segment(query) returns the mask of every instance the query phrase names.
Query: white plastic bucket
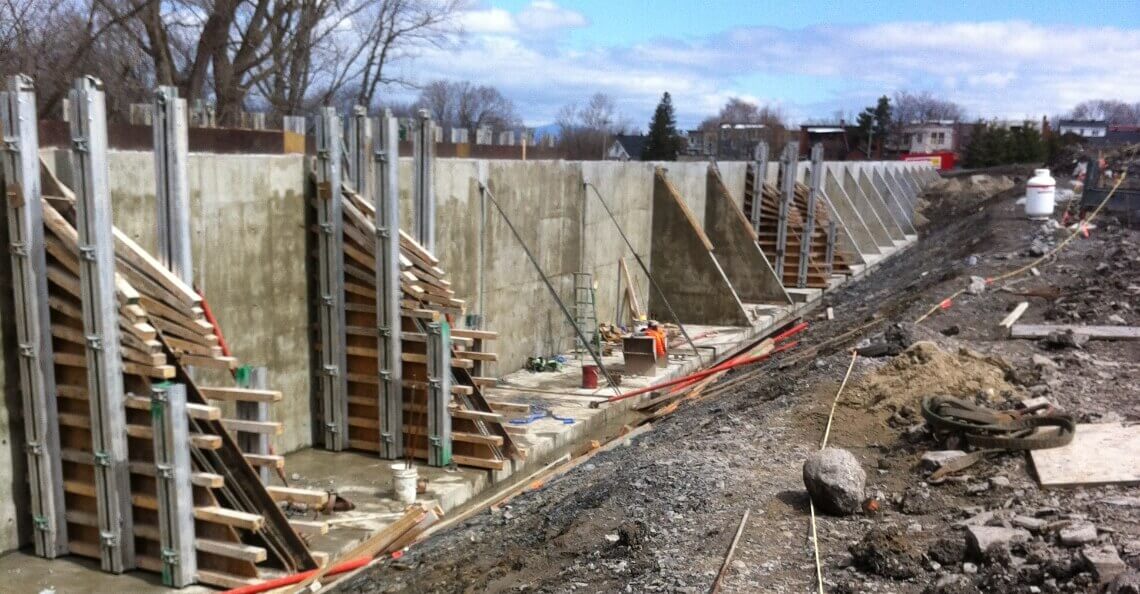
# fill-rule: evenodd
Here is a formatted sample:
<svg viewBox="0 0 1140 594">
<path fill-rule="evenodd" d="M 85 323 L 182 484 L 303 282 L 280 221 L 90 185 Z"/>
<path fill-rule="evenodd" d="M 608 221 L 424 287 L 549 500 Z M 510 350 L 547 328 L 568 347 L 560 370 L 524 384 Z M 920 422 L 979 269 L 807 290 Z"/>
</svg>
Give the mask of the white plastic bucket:
<svg viewBox="0 0 1140 594">
<path fill-rule="evenodd" d="M 1056 182 L 1048 169 L 1036 169 L 1034 177 L 1028 180 L 1025 207 L 1026 216 L 1031 219 L 1044 219 L 1049 218 L 1053 215 L 1055 204 Z"/>
<path fill-rule="evenodd" d="M 392 466 L 392 489 L 394 497 L 401 503 L 413 503 L 416 499 L 418 473 L 416 467 L 406 468 L 403 463 Z"/>
</svg>

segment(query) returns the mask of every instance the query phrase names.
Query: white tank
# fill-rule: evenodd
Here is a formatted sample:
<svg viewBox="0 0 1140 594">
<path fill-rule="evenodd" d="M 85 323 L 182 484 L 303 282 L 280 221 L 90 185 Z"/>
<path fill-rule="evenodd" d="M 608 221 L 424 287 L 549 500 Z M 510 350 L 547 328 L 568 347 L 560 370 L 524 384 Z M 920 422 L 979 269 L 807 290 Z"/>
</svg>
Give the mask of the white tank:
<svg viewBox="0 0 1140 594">
<path fill-rule="evenodd" d="M 1056 180 L 1050 175 L 1050 169 L 1036 169 L 1034 176 L 1027 183 L 1027 190 L 1025 206 L 1026 216 L 1031 219 L 1044 219 L 1049 218 L 1053 215 L 1055 203 Z"/>
</svg>

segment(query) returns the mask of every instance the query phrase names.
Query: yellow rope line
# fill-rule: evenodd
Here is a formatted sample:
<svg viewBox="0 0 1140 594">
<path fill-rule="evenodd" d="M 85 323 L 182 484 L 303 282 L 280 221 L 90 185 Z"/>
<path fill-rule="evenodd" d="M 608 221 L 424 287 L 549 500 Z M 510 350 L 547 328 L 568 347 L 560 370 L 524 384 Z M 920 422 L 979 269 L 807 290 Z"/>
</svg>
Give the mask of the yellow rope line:
<svg viewBox="0 0 1140 594">
<path fill-rule="evenodd" d="M 857 358 L 857 351 L 853 350 L 850 363 L 835 396 L 830 410 L 823 437 L 819 448 L 823 450 L 826 446 L 838 401 L 850 377 Z M 818 540 L 816 515 L 813 503 L 809 496 L 809 503 L 811 518 L 811 531 L 814 554 L 814 559 L 816 567 L 817 586 L 819 594 L 824 594 L 822 572 Z"/>
<path fill-rule="evenodd" d="M 1059 244 L 1037 259 L 1021 267 L 993 278 L 987 279 L 986 283 L 991 284 L 1022 274 L 1054 256 L 1080 234 L 1085 227 L 1095 218 L 1109 201 L 1128 175 L 1126 169 L 1110 191 L 1088 217 L 1079 222 L 1073 232 Z M 915 321 L 916 324 L 920 323 L 943 307 L 947 303 L 964 293 L 966 289 L 960 289 L 948 297 L 940 301 Z"/>
</svg>

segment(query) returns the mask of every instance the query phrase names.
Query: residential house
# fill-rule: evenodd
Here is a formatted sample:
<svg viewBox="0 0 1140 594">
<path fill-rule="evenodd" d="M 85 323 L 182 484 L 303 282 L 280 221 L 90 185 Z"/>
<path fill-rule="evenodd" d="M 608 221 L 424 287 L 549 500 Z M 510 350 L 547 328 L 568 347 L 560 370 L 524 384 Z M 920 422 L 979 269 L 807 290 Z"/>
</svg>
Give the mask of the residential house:
<svg viewBox="0 0 1140 594">
<path fill-rule="evenodd" d="M 849 135 L 849 127 L 842 120 L 839 124 L 817 124 L 801 125 L 799 137 L 799 152 L 801 158 L 809 158 L 811 149 L 817 143 L 822 144 L 824 152 L 824 159 L 829 161 L 860 160 L 867 158 L 858 147 L 854 146 Z M 778 154 L 772 157 L 777 158 Z"/>
<path fill-rule="evenodd" d="M 1074 134 L 1086 138 L 1092 139 L 1105 137 L 1109 130 L 1108 122 L 1103 120 L 1084 120 L 1060 119 L 1057 127 L 1059 135 Z"/>
<path fill-rule="evenodd" d="M 957 150 L 956 133 L 956 124 L 953 120 L 914 123 L 903 126 L 901 133 L 901 142 L 899 148 L 902 152 L 917 153 L 930 153 Z"/>
<path fill-rule="evenodd" d="M 641 160 L 645 150 L 648 139 L 648 135 L 618 135 L 607 151 L 606 156 L 607 160 L 629 161 L 637 161 Z"/>
</svg>

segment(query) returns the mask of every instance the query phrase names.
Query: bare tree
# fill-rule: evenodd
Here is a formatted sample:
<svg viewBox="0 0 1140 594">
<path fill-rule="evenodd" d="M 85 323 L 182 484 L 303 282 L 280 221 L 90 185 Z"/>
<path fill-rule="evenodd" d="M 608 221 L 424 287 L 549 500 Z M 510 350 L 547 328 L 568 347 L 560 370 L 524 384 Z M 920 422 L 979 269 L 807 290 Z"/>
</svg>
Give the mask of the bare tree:
<svg viewBox="0 0 1140 594">
<path fill-rule="evenodd" d="M 429 83 L 422 89 L 417 105 L 429 110 L 435 119 L 442 124 L 466 128 L 473 137 L 478 128 L 485 126 L 497 128 L 507 128 L 519 125 L 520 121 L 513 102 L 507 98 L 496 88 L 484 85 L 476 85 L 468 81 L 455 81 L 437 80 Z"/>
<path fill-rule="evenodd" d="M 961 121 L 965 119 L 965 111 L 956 103 L 949 100 L 937 98 L 927 91 L 916 93 L 904 91 L 899 91 L 894 94 L 892 105 L 894 120 L 897 125 L 905 125 L 915 123 L 926 123 L 938 121 Z"/>
<path fill-rule="evenodd" d="M 606 149 L 615 136 L 634 130 L 633 122 L 619 112 L 612 97 L 604 93 L 598 92 L 591 96 L 585 105 L 571 103 L 561 108 L 556 118 L 559 133 L 558 138 L 558 147 L 564 156 L 571 159 L 593 159 L 604 158 Z"/>
<path fill-rule="evenodd" d="M 733 134 L 726 132 L 717 136 L 718 154 L 723 157 L 727 154 L 735 158 L 746 158 L 756 143 L 761 140 L 767 142 L 773 155 L 779 154 L 787 140 L 787 127 L 784 114 L 777 108 L 766 105 L 761 106 L 738 97 L 731 97 L 718 113 L 703 120 L 699 127 L 701 131 L 709 132 L 741 124 L 763 126 L 758 130 L 739 131 Z"/>
<path fill-rule="evenodd" d="M 1073 119 L 1084 120 L 1104 120 L 1110 125 L 1140 125 L 1140 103 L 1129 104 L 1119 100 L 1109 99 L 1097 99 L 1083 102 L 1074 107 L 1068 116 Z"/>
</svg>

